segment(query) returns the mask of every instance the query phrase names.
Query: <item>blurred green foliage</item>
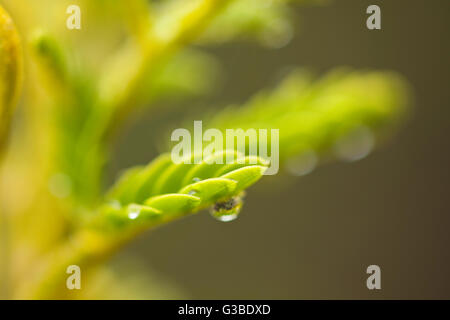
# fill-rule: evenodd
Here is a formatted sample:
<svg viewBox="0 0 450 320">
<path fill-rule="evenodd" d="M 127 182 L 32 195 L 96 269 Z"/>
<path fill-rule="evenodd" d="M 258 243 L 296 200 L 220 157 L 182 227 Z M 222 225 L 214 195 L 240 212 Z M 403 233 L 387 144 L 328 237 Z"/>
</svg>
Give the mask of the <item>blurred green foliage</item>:
<svg viewBox="0 0 450 320">
<path fill-rule="evenodd" d="M 7 246 L 2 275 L 7 298 L 89 298 L 93 292 L 69 293 L 65 288 L 65 267 L 75 263 L 92 279 L 111 274 L 103 264 L 106 259 L 141 232 L 211 206 L 216 217 L 234 215 L 241 209 L 244 190 L 260 179 L 267 165 L 266 160 L 228 150 L 244 162 L 224 165 L 192 164 L 174 164 L 166 153 L 146 165 L 127 170 L 107 193 L 103 188 L 104 167 L 110 155 L 110 148 L 121 126 L 129 116 L 145 109 L 155 108 L 162 99 L 204 94 L 211 90 L 220 70 L 220 62 L 201 48 L 236 40 L 254 40 L 268 47 L 281 47 L 291 39 L 294 19 L 290 5 L 307 1 L 267 0 L 174 0 L 156 1 L 134 0 L 60 0 L 2 0 L 2 4 L 10 11 L 25 42 L 26 78 L 19 123 L 11 139 L 1 178 L 2 230 L 8 230 Z M 390 72 L 349 70 L 340 68 L 318 80 L 304 71 L 294 70 L 274 89 L 262 91 L 243 105 L 230 107 L 218 112 L 203 115 L 208 126 L 224 130 L 228 128 L 280 128 L 280 155 L 282 167 L 291 159 L 313 152 L 321 159 L 330 159 L 337 155 L 356 158 L 345 139 L 356 132 L 362 132 L 376 143 L 388 137 L 407 111 L 408 93 L 404 80 L 398 75 Z M 19 39 L 6 13 L 0 10 L 0 92 L 1 138 L 6 136 L 21 77 Z M 82 31 L 70 31 L 65 28 L 65 9 L 70 3 L 82 7 Z M 112 296 L 110 283 L 104 291 L 96 294 L 97 298 Z"/>
</svg>

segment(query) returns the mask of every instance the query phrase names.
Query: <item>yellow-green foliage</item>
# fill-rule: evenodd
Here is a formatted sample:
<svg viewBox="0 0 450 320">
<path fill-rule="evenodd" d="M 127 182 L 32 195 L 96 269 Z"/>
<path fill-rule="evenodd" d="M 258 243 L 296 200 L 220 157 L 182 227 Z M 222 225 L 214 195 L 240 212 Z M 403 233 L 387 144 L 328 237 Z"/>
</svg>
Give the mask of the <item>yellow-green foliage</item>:
<svg viewBox="0 0 450 320">
<path fill-rule="evenodd" d="M 210 207 L 217 218 L 238 213 L 242 206 L 244 191 L 260 180 L 268 164 L 264 159 L 227 150 L 210 155 L 218 158 L 230 152 L 242 161 L 225 164 L 173 164 L 168 154 L 161 155 L 147 165 L 131 168 L 106 192 L 103 183 L 105 164 L 110 157 L 110 148 L 118 131 L 129 116 L 144 108 L 156 108 L 156 101 L 166 98 L 206 94 L 217 76 L 220 64 L 215 58 L 198 47 L 240 39 L 255 39 L 265 45 L 277 47 L 289 40 L 292 29 L 291 0 L 170 0 L 164 1 L 120 0 L 1 0 L 17 24 L 23 40 L 27 69 L 22 112 L 4 160 L 0 187 L 1 217 L 2 243 L 8 246 L 2 254 L 2 281 L 6 298 L 86 298 L 89 290 L 69 294 L 64 286 L 67 266 L 75 263 L 91 278 L 105 273 L 104 260 L 140 233 L 173 220 Z M 332 158 L 335 144 L 358 127 L 372 132 L 376 142 L 389 136 L 407 110 L 408 95 L 402 77 L 390 72 L 338 69 L 317 80 L 306 72 L 292 71 L 275 89 L 262 91 L 242 105 L 233 106 L 203 117 L 207 126 L 224 130 L 228 128 L 274 128 L 280 130 L 280 158 L 282 166 L 290 159 L 312 150 L 322 158 Z M 0 144 L 5 140 L 20 85 L 22 63 L 19 37 L 10 17 L 0 7 Z M 83 7 L 82 31 L 70 31 L 65 28 L 65 9 L 71 3 Z"/>
<path fill-rule="evenodd" d="M 19 36 L 12 20 L 2 7 L 0 5 L 0 153 L 5 141 L 13 110 L 15 106 L 21 83 L 22 54 L 20 40 Z"/>
</svg>

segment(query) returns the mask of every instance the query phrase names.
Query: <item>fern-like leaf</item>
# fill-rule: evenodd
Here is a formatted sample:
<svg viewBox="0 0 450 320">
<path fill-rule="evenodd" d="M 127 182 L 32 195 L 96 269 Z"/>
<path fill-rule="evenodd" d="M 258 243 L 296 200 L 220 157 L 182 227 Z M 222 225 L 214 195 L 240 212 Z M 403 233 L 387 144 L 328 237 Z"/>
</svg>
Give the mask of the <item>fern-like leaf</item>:
<svg viewBox="0 0 450 320">
<path fill-rule="evenodd" d="M 197 164 L 173 163 L 169 154 L 163 154 L 146 166 L 132 168 L 127 171 L 107 195 L 107 202 L 100 209 L 89 225 L 106 230 L 128 227 L 132 230 L 154 226 L 175 218 L 204 209 L 218 203 L 223 203 L 238 196 L 245 190 L 261 178 L 268 165 L 267 161 L 256 156 L 246 157 L 232 150 L 228 150 L 215 153 Z M 220 164 L 216 162 L 225 162 L 226 156 L 235 156 L 235 161 L 230 164 Z M 190 156 L 190 161 L 195 156 Z"/>
</svg>

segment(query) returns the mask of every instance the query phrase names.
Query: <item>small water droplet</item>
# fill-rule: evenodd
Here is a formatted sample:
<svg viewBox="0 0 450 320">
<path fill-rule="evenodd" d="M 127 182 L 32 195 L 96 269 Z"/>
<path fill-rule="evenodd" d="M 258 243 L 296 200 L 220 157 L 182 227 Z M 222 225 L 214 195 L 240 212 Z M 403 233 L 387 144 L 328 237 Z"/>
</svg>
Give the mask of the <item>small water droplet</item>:
<svg viewBox="0 0 450 320">
<path fill-rule="evenodd" d="M 223 222 L 227 222 L 235 220 L 239 215 L 243 204 L 242 202 L 242 198 L 238 196 L 239 197 L 234 197 L 228 200 L 215 203 L 210 209 L 210 214 L 216 219 Z"/>
<path fill-rule="evenodd" d="M 191 190 L 187 193 L 190 195 L 195 195 L 199 192 L 196 190 Z"/>
<path fill-rule="evenodd" d="M 201 179 L 197 177 L 195 177 L 191 180 L 194 182 L 198 182 L 202 180 Z"/>
<path fill-rule="evenodd" d="M 296 157 L 291 158 L 287 160 L 286 165 L 287 170 L 293 175 L 297 176 L 301 176 L 306 175 L 312 172 L 316 168 L 318 161 L 318 157 L 315 152 L 311 150 L 307 150 L 300 155 Z"/>
<path fill-rule="evenodd" d="M 350 132 L 346 135 L 336 141 L 335 147 L 335 151 L 338 157 L 343 160 L 348 161 L 354 161 L 362 159 L 366 157 L 372 150 L 374 146 L 375 140 L 374 135 L 370 129 L 364 126 L 361 126 L 356 128 Z"/>
<path fill-rule="evenodd" d="M 137 206 L 130 206 L 128 211 L 128 218 L 132 220 L 134 220 L 139 217 L 140 212 L 140 208 Z"/>
</svg>

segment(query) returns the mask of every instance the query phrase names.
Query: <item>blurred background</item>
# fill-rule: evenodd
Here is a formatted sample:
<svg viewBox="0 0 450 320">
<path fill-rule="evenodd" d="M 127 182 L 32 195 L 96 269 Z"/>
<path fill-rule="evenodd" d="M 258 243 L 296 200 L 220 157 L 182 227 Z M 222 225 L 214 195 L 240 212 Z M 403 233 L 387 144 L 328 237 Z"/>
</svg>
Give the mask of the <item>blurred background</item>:
<svg viewBox="0 0 450 320">
<path fill-rule="evenodd" d="M 392 70 L 404 76 L 411 86 L 414 104 L 410 115 L 392 139 L 362 160 L 350 163 L 336 162 L 321 166 L 306 176 L 296 177 L 282 170 L 275 176 L 266 176 L 248 191 L 242 212 L 237 220 L 226 223 L 215 220 L 206 211 L 190 216 L 143 234 L 115 255 L 96 283 L 100 293 L 92 292 L 86 296 L 101 298 L 118 282 L 115 298 L 263 299 L 450 299 L 450 258 L 449 249 L 450 206 L 446 197 L 450 188 L 450 144 L 447 139 L 450 133 L 449 53 L 450 5 L 449 0 L 386 0 L 382 1 L 338 0 L 292 7 L 294 30 L 284 30 L 283 36 L 264 46 L 251 41 L 235 41 L 221 45 L 195 45 L 217 59 L 204 58 L 203 67 L 209 63 L 214 83 L 202 83 L 200 74 L 196 80 L 209 92 L 206 96 L 186 95 L 172 99 L 154 100 L 152 109 L 144 109 L 126 122 L 125 129 L 118 134 L 111 159 L 107 163 L 107 185 L 111 185 L 124 168 L 148 162 L 167 149 L 171 131 L 232 104 L 242 104 L 263 88 L 271 88 L 296 65 L 321 75 L 340 65 L 359 69 Z M 11 234 L 23 232 L 25 240 L 17 245 L 14 253 L 20 267 L 16 277 L 26 285 L 29 262 L 47 250 L 71 231 L 57 225 L 66 222 L 60 213 L 72 210 L 70 201 L 51 196 L 47 189 L 47 174 L 54 171 L 50 150 L 59 142 L 53 135 L 66 125 L 48 117 L 66 101 L 50 98 L 33 77 L 28 77 L 25 87 L 41 98 L 31 111 L 30 119 L 36 123 L 27 142 L 40 151 L 37 167 L 29 169 L 40 184 L 33 185 L 38 212 L 27 196 L 28 171 L 18 174 L 23 181 L 8 173 L 3 191 L 12 189 L 3 196 L 17 212 L 29 210 L 23 226 L 21 219 Z M 89 71 L 73 81 L 82 98 L 91 99 L 90 84 L 83 82 L 93 75 L 103 74 L 97 62 L 121 45 L 126 31 L 113 20 L 121 14 L 104 9 L 105 16 L 66 37 L 80 56 L 94 55 L 84 66 Z M 59 14 L 62 4 L 53 0 L 33 1 L 0 0 L 17 20 L 19 31 L 32 29 L 34 9 L 42 10 L 41 22 L 55 34 L 65 35 L 66 29 L 56 30 L 67 16 Z M 373 3 L 381 7 L 382 30 L 368 30 L 366 8 Z M 381 290 L 368 290 L 366 268 L 374 264 L 381 267 Z M 25 151 L 32 154 L 25 145 L 16 146 L 8 167 L 14 169 Z M 72 144 L 63 142 L 62 152 L 77 169 L 79 157 L 73 161 Z M 42 54 L 54 54 L 51 41 L 44 37 L 37 49 Z M 84 188 L 82 171 L 74 170 L 81 196 L 90 195 Z M 73 127 L 67 141 L 78 141 L 77 122 Z M 110 47 L 97 45 L 96 38 L 99 34 Z M 97 0 L 97 8 L 114 2 Z M 18 117 L 30 111 L 21 106 Z M 121 81 L 121 75 L 113 74 L 111 79 Z M 82 18 L 92 22 L 93 17 L 88 14 Z M 64 114 L 71 125 L 73 118 Z M 33 103 L 34 95 L 25 98 Z M 41 127 L 50 131 L 40 134 Z M 88 110 L 93 105 L 81 104 Z"/>
<path fill-rule="evenodd" d="M 230 103 L 241 103 L 262 87 L 269 87 L 280 77 L 279 70 L 294 65 L 306 66 L 320 73 L 339 65 L 361 68 L 390 69 L 400 72 L 413 86 L 415 105 L 411 117 L 391 141 L 365 159 L 351 164 L 338 162 L 317 168 L 313 173 L 303 177 L 292 177 L 282 171 L 277 178 L 268 176 L 250 190 L 243 211 L 237 220 L 227 223 L 218 222 L 205 213 L 192 216 L 147 233 L 135 241 L 112 262 L 121 266 L 125 260 L 136 259 L 173 284 L 187 297 L 203 299 L 305 299 L 392 298 L 411 299 L 450 298 L 450 253 L 449 249 L 450 205 L 447 198 L 450 187 L 450 92 L 449 88 L 450 66 L 448 33 L 450 29 L 450 3 L 446 1 L 374 1 L 346 0 L 331 1 L 324 6 L 306 6 L 295 11 L 296 28 L 291 42 L 282 48 L 273 50 L 246 43 L 235 43 L 208 50 L 220 58 L 225 75 L 219 87 L 211 97 L 177 103 L 177 112 L 164 113 L 164 109 L 135 121 L 116 146 L 114 160 L 110 165 L 111 180 L 120 169 L 136 163 L 144 163 L 157 154 L 156 146 L 166 137 L 154 133 L 175 128 L 178 118 L 195 118 L 194 114 L 208 108 L 219 108 Z M 366 9 L 371 3 L 379 5 L 382 12 L 382 30 L 370 31 L 365 27 Z M 380 265 L 382 275 L 382 290 L 369 291 L 366 286 L 366 267 L 372 264 Z M 148 148 L 142 148 L 142 141 L 146 141 Z"/>
</svg>

